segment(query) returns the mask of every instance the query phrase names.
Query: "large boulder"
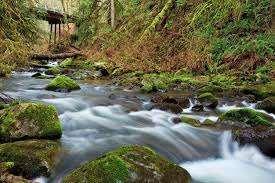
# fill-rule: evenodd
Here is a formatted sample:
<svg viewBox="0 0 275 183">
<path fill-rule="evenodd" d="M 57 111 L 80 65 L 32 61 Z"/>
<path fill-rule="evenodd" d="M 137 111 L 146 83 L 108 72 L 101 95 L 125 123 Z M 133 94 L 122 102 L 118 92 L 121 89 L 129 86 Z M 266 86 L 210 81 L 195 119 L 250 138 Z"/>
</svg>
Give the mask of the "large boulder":
<svg viewBox="0 0 275 183">
<path fill-rule="evenodd" d="M 47 90 L 56 91 L 65 91 L 67 92 L 80 89 L 80 87 L 77 83 L 77 82 L 66 76 L 58 76 L 52 80 L 47 86 L 46 88 Z"/>
<path fill-rule="evenodd" d="M 57 139 L 61 137 L 62 133 L 61 125 L 56 108 L 51 105 L 47 105 L 39 103 L 20 103 L 16 105 L 12 105 L 4 110 L 0 111 L 0 142 L 6 142 L 19 140 L 36 138 L 39 139 Z"/>
<path fill-rule="evenodd" d="M 275 97 L 269 97 L 265 99 L 257 104 L 256 107 L 257 109 L 261 109 L 266 111 L 270 113 L 275 113 Z"/>
<path fill-rule="evenodd" d="M 0 163 L 4 163 L 8 162 L 10 166 L 6 169 L 7 173 L 5 178 L 13 177 L 11 175 L 21 176 L 27 179 L 32 179 L 39 176 L 49 176 L 54 167 L 56 162 L 57 162 L 59 153 L 61 152 L 60 143 L 54 141 L 42 140 L 29 140 L 25 141 L 21 141 L 10 143 L 0 144 Z"/>
<path fill-rule="evenodd" d="M 74 183 L 83 182 L 87 183 L 108 182 L 151 182 L 164 182 L 183 183 L 187 183 L 191 182 L 191 177 L 189 173 L 184 169 L 168 161 L 154 152 L 150 149 L 146 147 L 140 146 L 124 146 L 103 156 L 93 161 L 88 162 L 82 165 L 78 168 L 74 170 L 70 173 L 64 178 L 63 183 Z"/>
<path fill-rule="evenodd" d="M 218 104 L 218 98 L 217 98 L 211 93 L 204 93 L 198 96 L 198 100 L 203 106 L 211 108 L 216 108 L 216 107 Z"/>
<path fill-rule="evenodd" d="M 231 130 L 234 138 L 237 141 L 242 145 L 248 144 L 252 144 L 257 146 L 263 153 L 271 157 L 275 157 L 275 123 L 273 118 L 263 113 L 256 111 L 252 109 L 243 108 L 245 109 L 238 109 L 229 111 L 220 116 L 216 124 L 217 127 L 222 129 Z"/>
<path fill-rule="evenodd" d="M 5 183 L 31 183 L 31 181 L 27 180 L 20 176 L 16 176 L 9 173 L 8 171 L 9 171 L 14 167 L 14 163 L 12 162 L 1 162 L 0 165 L 0 182 Z"/>
</svg>

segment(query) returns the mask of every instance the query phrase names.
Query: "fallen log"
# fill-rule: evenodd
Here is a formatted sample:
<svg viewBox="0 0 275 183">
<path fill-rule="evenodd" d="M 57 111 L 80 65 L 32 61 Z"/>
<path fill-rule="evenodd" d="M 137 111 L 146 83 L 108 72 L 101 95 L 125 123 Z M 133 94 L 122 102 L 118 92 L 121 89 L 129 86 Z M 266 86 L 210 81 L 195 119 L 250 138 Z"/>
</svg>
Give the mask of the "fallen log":
<svg viewBox="0 0 275 183">
<path fill-rule="evenodd" d="M 70 58 L 84 55 L 80 52 L 71 52 L 73 53 L 68 53 L 52 54 L 36 54 L 32 55 L 31 59 L 34 60 L 47 60 L 62 59 Z"/>
</svg>

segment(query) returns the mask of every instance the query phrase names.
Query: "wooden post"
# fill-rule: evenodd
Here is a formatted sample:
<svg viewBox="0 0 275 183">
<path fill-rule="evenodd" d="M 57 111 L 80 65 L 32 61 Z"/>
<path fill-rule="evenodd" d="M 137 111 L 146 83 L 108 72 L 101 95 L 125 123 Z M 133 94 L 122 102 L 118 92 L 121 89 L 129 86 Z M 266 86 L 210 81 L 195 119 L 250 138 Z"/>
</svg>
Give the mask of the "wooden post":
<svg viewBox="0 0 275 183">
<path fill-rule="evenodd" d="M 61 37 L 61 24 L 59 22 L 59 41 Z"/>
<path fill-rule="evenodd" d="M 54 34 L 54 44 L 56 44 L 56 40 L 57 28 L 56 24 L 54 24 L 54 29 L 55 27 Z"/>
<path fill-rule="evenodd" d="M 53 27 L 52 23 L 51 22 L 50 25 L 50 32 L 49 45 L 51 44 L 52 34 L 53 29 L 52 31 Z"/>
</svg>

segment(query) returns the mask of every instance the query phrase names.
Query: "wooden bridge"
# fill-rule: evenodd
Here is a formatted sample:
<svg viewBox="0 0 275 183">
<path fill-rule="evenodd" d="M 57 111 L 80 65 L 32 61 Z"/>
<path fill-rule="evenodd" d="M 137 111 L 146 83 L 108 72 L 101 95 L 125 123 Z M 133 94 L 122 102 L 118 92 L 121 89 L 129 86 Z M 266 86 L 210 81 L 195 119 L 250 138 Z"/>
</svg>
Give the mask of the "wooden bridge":
<svg viewBox="0 0 275 183">
<path fill-rule="evenodd" d="M 43 20 L 48 22 L 50 27 L 50 32 L 49 43 L 51 44 L 53 38 L 53 43 L 55 44 L 58 37 L 60 38 L 61 36 L 62 28 L 61 30 L 61 25 L 63 25 L 63 31 L 64 29 L 64 25 L 70 23 L 74 23 L 76 18 L 73 16 L 60 11 L 61 10 L 53 9 L 49 9 L 47 6 L 41 7 L 36 6 L 35 9 L 30 10 L 34 13 L 38 19 Z"/>
<path fill-rule="evenodd" d="M 46 6 L 42 7 L 43 6 L 35 6 L 37 7 L 31 9 L 31 12 L 34 13 L 37 18 L 48 22 L 50 30 L 49 41 L 49 45 L 56 44 L 57 40 L 61 38 L 61 34 L 62 30 L 64 31 L 65 24 L 74 23 L 76 19 L 74 16 L 67 14 L 57 9 L 51 9 Z M 73 47 L 72 50 L 74 50 L 66 53 L 52 54 L 46 54 L 48 53 L 42 54 L 36 54 L 32 55 L 31 59 L 38 60 L 43 60 L 62 59 L 72 57 L 80 56 L 83 54 L 78 49 Z"/>
</svg>

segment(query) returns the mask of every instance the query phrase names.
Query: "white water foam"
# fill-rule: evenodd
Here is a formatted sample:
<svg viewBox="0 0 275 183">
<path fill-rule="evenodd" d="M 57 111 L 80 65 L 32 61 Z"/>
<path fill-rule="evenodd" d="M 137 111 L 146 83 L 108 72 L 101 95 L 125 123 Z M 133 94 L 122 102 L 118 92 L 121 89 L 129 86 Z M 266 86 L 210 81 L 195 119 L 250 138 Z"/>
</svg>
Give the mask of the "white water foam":
<svg viewBox="0 0 275 183">
<path fill-rule="evenodd" d="M 229 132 L 225 132 L 221 137 L 221 141 L 220 148 L 221 158 L 217 159 L 210 159 L 201 161 L 189 162 L 183 163 L 181 166 L 185 168 L 190 173 L 192 177 L 195 182 L 206 183 L 274 183 L 275 177 L 275 160 L 272 160 L 264 156 L 257 148 L 253 146 L 249 146 L 239 147 L 237 143 L 231 141 L 231 135 Z"/>
</svg>

